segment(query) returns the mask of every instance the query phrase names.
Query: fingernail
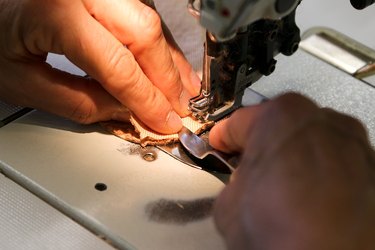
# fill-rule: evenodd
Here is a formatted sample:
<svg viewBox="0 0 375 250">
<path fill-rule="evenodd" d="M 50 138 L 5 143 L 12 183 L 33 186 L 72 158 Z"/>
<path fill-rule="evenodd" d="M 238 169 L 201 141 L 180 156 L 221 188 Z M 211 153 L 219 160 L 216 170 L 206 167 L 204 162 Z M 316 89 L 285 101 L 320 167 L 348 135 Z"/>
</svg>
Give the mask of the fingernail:
<svg viewBox="0 0 375 250">
<path fill-rule="evenodd" d="M 190 75 L 190 79 L 193 87 L 194 87 L 194 91 L 195 89 L 197 96 L 200 92 L 201 86 L 201 79 L 198 75 L 194 70 L 192 70 Z"/>
<path fill-rule="evenodd" d="M 170 111 L 170 112 L 167 118 L 167 126 L 174 132 L 175 132 L 179 131 L 182 127 L 182 121 L 179 115 L 174 111 Z"/>
</svg>

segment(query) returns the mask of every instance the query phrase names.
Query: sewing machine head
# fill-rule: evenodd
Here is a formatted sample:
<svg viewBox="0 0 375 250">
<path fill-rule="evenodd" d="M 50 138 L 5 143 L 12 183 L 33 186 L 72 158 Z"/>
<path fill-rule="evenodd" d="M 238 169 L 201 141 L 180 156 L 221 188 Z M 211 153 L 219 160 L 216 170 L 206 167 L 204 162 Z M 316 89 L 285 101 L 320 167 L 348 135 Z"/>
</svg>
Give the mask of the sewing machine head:
<svg viewBox="0 0 375 250">
<path fill-rule="evenodd" d="M 190 11 L 194 16 L 198 17 L 201 25 L 206 28 L 209 32 L 215 36 L 216 40 L 221 41 L 225 41 L 234 37 L 238 31 L 240 29 L 260 19 L 267 19 L 278 20 L 291 13 L 297 6 L 300 0 L 203 0 L 199 1 L 193 0 L 189 0 L 188 7 Z"/>
<path fill-rule="evenodd" d="M 264 75 L 269 75 L 274 71 L 276 62 L 274 58 L 277 54 L 291 55 L 297 50 L 300 39 L 299 30 L 295 23 L 295 11 L 300 1 L 296 0 L 202 0 L 198 3 L 194 0 L 189 0 L 189 11 L 198 18 L 201 25 L 207 29 L 204 58 L 202 86 L 200 95 L 192 99 L 190 103 L 190 108 L 194 116 L 202 121 L 213 120 L 218 120 L 240 107 L 245 89 Z"/>
<path fill-rule="evenodd" d="M 300 33 L 295 21 L 295 11 L 301 0 L 189 0 L 188 7 L 191 13 L 198 18 L 201 25 L 207 29 L 204 58 L 202 86 L 200 95 L 192 99 L 189 106 L 194 116 L 203 121 L 211 120 L 215 121 L 222 118 L 241 106 L 244 90 L 264 75 L 269 75 L 274 71 L 276 62 L 274 58 L 277 54 L 291 55 L 297 50 L 300 39 Z M 373 4 L 375 0 L 350 0 L 352 6 L 358 9 L 363 9 Z"/>
</svg>

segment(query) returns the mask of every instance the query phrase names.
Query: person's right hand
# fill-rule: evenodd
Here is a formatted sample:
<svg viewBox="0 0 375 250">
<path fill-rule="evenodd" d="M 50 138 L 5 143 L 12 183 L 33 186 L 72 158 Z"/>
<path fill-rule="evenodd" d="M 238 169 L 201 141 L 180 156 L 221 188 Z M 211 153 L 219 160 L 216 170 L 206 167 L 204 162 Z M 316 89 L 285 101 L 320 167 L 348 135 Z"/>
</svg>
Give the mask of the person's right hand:
<svg viewBox="0 0 375 250">
<path fill-rule="evenodd" d="M 375 153 L 369 142 L 366 131 L 357 120 L 329 109 L 320 108 L 308 99 L 296 94 L 288 94 L 260 105 L 239 110 L 230 118 L 218 124 L 211 130 L 209 139 L 212 146 L 226 152 L 242 152 L 242 159 L 230 182 L 217 199 L 214 209 L 214 216 L 217 227 L 226 240 L 228 249 L 267 250 L 317 250 L 369 250 L 375 248 Z"/>
<path fill-rule="evenodd" d="M 180 117 L 185 116 L 189 113 L 187 109 L 189 99 L 199 93 L 200 81 L 176 44 L 167 29 L 162 30 L 162 21 L 154 9 L 137 0 L 51 0 L 47 1 L 29 0 L 0 0 L 0 99 L 11 103 L 43 110 L 63 116 L 82 123 L 89 123 L 111 119 L 124 120 L 128 118 L 126 108 L 130 109 L 140 120 L 153 129 L 162 133 L 176 133 L 182 126 Z M 45 62 L 48 52 L 62 54 L 92 77 L 91 79 L 75 76 L 52 68 Z"/>
</svg>

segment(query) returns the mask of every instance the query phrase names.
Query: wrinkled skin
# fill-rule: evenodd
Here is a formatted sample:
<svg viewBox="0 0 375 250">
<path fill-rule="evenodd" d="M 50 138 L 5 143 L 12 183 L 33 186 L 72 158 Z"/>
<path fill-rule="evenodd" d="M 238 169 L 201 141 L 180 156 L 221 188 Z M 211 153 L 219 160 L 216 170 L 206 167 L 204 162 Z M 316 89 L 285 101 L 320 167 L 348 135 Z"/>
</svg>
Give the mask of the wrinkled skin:
<svg viewBox="0 0 375 250">
<path fill-rule="evenodd" d="M 170 33 L 165 27 L 163 32 L 161 19 L 154 9 L 137 0 L 51 0 L 47 1 L 33 0 L 0 0 L 0 99 L 10 103 L 36 108 L 63 116 L 84 124 L 109 119 L 122 120 L 127 119 L 127 108 L 151 128 L 162 133 L 178 132 L 182 125 L 180 117 L 188 115 L 188 100 L 199 92 L 200 81 L 174 41 Z M 54 69 L 45 62 L 48 52 L 62 54 L 93 78 L 87 79 Z"/>
<path fill-rule="evenodd" d="M 259 106 L 244 108 L 235 113 L 230 119 L 219 124 L 210 132 L 210 143 L 221 151 L 242 153 L 242 161 L 234 173 L 230 182 L 220 195 L 215 204 L 214 216 L 217 227 L 226 240 L 228 249 L 271 250 L 306 250 L 342 250 L 375 249 L 375 155 L 364 128 L 357 120 L 329 109 L 320 108 L 308 99 L 296 94 L 287 94 Z"/>
</svg>

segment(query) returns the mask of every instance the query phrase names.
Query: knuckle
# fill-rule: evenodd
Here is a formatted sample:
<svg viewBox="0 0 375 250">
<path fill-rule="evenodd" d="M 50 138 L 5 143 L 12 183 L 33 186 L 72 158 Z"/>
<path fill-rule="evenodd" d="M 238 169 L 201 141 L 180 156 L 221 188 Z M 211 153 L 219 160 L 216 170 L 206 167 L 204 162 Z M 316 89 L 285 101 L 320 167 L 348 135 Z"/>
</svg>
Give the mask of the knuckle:
<svg viewBox="0 0 375 250">
<path fill-rule="evenodd" d="M 143 117 L 145 117 L 151 125 L 153 122 L 154 124 L 165 125 L 166 122 L 171 111 L 173 110 L 170 104 L 164 96 L 159 94 L 160 92 L 156 91 L 152 91 L 154 92 L 150 93 L 144 103 L 144 108 L 147 108 L 147 115 L 143 114 Z"/>
<path fill-rule="evenodd" d="M 159 122 L 163 121 L 166 119 L 167 115 L 169 112 L 169 107 L 161 105 L 163 101 L 155 92 L 148 96 L 150 97 L 146 99 L 145 106 L 150 108 L 149 109 L 148 111 L 149 113 L 148 115 Z"/>
<path fill-rule="evenodd" d="M 367 137 L 367 132 L 366 128 L 360 120 L 356 118 L 346 114 L 340 113 L 332 109 L 328 108 L 323 108 L 322 110 L 325 115 L 330 122 L 336 124 L 336 126 L 342 127 L 344 129 L 349 132 L 356 133 L 360 135 L 366 135 Z"/>
<path fill-rule="evenodd" d="M 83 100 L 77 104 L 71 113 L 68 117 L 70 119 L 78 123 L 83 124 L 89 124 L 95 122 L 93 109 L 92 105 L 90 105 L 87 101 Z"/>
<path fill-rule="evenodd" d="M 292 92 L 283 95 L 275 99 L 275 103 L 281 107 L 290 109 L 292 106 L 292 108 L 309 106 L 314 105 L 315 105 L 312 101 L 302 95 L 297 93 Z"/>
<path fill-rule="evenodd" d="M 131 57 L 128 53 L 124 53 L 123 51 L 123 47 L 121 45 L 117 45 L 112 47 L 108 50 L 107 57 L 107 69 L 110 74 L 116 74 L 123 65 L 125 61 L 126 62 L 130 61 Z"/>
<path fill-rule="evenodd" d="M 180 74 L 177 68 L 173 62 L 172 60 L 167 69 L 168 74 L 168 79 L 172 84 L 181 83 L 176 85 L 178 86 L 175 87 L 179 87 L 179 85 L 183 86 L 182 85 Z M 181 91 L 182 89 L 181 87 Z"/>
<path fill-rule="evenodd" d="M 131 83 L 133 84 L 139 82 L 141 77 L 139 67 L 132 54 L 121 46 L 117 46 L 112 48 L 110 53 L 108 55 L 108 59 L 107 68 L 105 73 L 104 80 L 109 87 L 110 87 L 112 91 L 118 92 L 122 92 L 124 87 L 123 83 Z M 127 84 L 126 88 L 129 89 L 131 86 L 131 84 Z"/>
<path fill-rule="evenodd" d="M 141 100 L 145 92 L 147 92 L 147 88 L 148 84 L 145 83 L 141 72 L 135 62 L 133 66 L 129 67 L 121 73 L 122 77 L 120 78 L 116 77 L 112 82 L 111 89 L 120 96 L 121 99 L 125 99 L 125 98 L 130 96 L 134 100 Z"/>
<path fill-rule="evenodd" d="M 302 95 L 295 93 L 287 93 L 266 104 L 267 106 L 266 110 L 270 113 L 274 114 L 274 116 L 282 120 L 287 120 L 291 122 L 298 120 L 306 119 L 312 115 L 314 115 L 319 109 L 317 105 L 311 100 L 307 98 Z"/>
<path fill-rule="evenodd" d="M 66 117 L 78 123 L 83 124 L 90 124 L 97 121 L 97 116 L 99 111 L 96 107 L 95 101 L 88 96 L 91 96 L 87 94 L 89 89 L 92 89 L 92 81 L 88 81 L 86 82 L 82 82 L 82 91 L 80 96 L 76 96 L 66 103 L 66 111 L 71 113 L 67 113 Z"/>
<path fill-rule="evenodd" d="M 167 84 L 167 88 L 169 95 L 174 95 L 177 97 L 178 97 L 182 94 L 184 89 L 179 72 L 178 71 L 174 65 L 172 65 L 168 67 L 166 71 L 167 73 L 167 77 L 165 80 Z"/>
<path fill-rule="evenodd" d="M 155 10 L 150 7 L 145 5 L 140 16 L 140 22 L 142 31 L 144 38 L 147 42 L 154 42 L 160 39 L 161 38 L 163 34 L 161 22 L 161 19 L 159 15 Z"/>
</svg>

